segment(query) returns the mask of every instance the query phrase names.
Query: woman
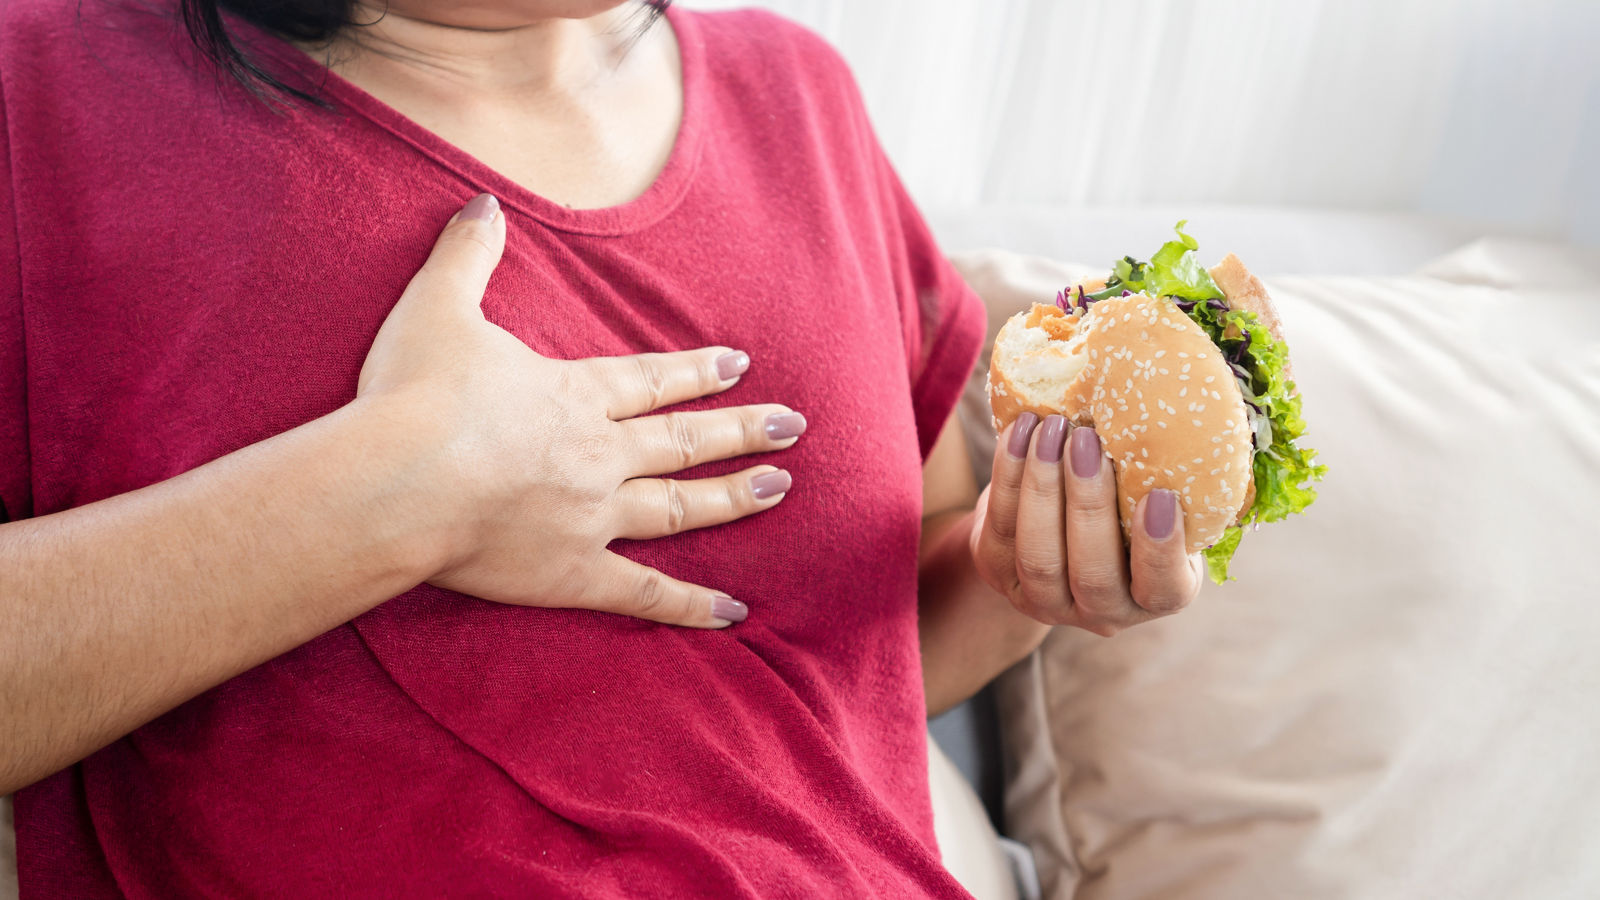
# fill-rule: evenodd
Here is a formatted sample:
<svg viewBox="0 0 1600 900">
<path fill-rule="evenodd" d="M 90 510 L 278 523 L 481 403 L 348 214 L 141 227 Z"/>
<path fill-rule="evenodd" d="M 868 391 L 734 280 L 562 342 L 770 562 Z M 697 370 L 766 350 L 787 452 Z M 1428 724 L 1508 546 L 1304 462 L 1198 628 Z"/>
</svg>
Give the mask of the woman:
<svg viewBox="0 0 1600 900">
<path fill-rule="evenodd" d="M 635 30 L 620 0 L 238 4 L 239 18 L 191 1 L 188 27 L 226 63 L 226 34 L 256 69 L 229 83 L 183 46 L 168 10 L 138 11 L 73 0 L 8 0 L 0 33 L 4 118 L 0 317 L 0 660 L 1 792 L 14 790 L 23 895 L 961 896 L 934 848 L 925 780 L 924 717 L 957 703 L 1038 644 L 1050 622 L 1106 633 L 1183 607 L 1199 587 L 1171 496 L 1147 500 L 1130 549 L 1114 521 L 1113 481 L 1093 433 L 1053 417 L 1003 434 L 988 499 L 977 498 L 950 412 L 981 342 L 982 310 L 938 251 L 875 141 L 844 63 L 813 35 L 763 12 L 667 13 L 664 26 Z"/>
</svg>

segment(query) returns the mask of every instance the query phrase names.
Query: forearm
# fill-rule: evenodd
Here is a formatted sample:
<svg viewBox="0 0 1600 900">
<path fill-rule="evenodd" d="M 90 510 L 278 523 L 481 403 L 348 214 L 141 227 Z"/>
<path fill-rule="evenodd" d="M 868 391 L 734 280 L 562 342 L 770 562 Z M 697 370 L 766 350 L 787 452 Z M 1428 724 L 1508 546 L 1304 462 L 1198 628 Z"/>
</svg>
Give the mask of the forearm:
<svg viewBox="0 0 1600 900">
<path fill-rule="evenodd" d="M 992 679 L 1037 647 L 1051 627 L 1018 612 L 1007 598 L 990 587 L 976 571 L 969 545 L 973 512 L 960 510 L 934 517 L 925 522 L 919 573 L 919 628 L 927 708 L 930 716 L 942 713 L 973 695 Z"/>
<path fill-rule="evenodd" d="M 0 763 L 0 795 L 70 764 L 203 691 L 307 641 L 429 577 L 439 555 L 418 490 L 424 437 L 386 420 L 382 410 L 362 401 L 162 483 L 72 510 L 0 526 Z"/>
</svg>

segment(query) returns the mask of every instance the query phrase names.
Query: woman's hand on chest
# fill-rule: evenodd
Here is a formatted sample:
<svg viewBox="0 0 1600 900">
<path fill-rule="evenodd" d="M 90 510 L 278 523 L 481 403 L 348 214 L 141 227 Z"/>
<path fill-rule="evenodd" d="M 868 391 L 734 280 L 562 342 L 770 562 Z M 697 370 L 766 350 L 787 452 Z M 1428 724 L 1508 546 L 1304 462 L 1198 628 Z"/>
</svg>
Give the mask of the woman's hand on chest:
<svg viewBox="0 0 1600 900">
<path fill-rule="evenodd" d="M 382 326 L 361 370 L 357 401 L 379 412 L 374 421 L 417 435 L 420 490 L 397 502 L 423 505 L 412 512 L 442 517 L 446 535 L 430 583 L 500 603 L 610 611 L 674 624 L 719 628 L 746 617 L 745 605 L 709 587 L 679 582 L 605 549 L 614 538 L 647 539 L 726 522 L 770 508 L 782 500 L 791 482 L 788 473 L 766 465 L 718 477 L 680 481 L 656 477 L 706 462 L 790 447 L 805 429 L 804 417 L 780 405 L 760 405 L 646 416 L 656 409 L 733 387 L 750 363 L 746 354 L 720 346 L 680 352 L 567 361 L 544 358 L 484 317 L 478 304 L 505 244 L 505 220 L 492 197 L 480 195 L 455 217 Z"/>
</svg>

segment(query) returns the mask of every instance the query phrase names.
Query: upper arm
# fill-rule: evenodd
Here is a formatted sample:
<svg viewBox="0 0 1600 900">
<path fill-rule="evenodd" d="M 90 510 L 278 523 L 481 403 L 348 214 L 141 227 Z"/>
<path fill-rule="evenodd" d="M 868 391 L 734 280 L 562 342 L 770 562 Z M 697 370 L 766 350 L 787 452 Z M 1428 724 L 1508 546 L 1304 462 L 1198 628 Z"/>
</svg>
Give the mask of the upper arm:
<svg viewBox="0 0 1600 900">
<path fill-rule="evenodd" d="M 923 466 L 923 519 L 949 511 L 970 509 L 976 504 L 979 492 L 973 473 L 959 415 L 950 414 Z"/>
</svg>

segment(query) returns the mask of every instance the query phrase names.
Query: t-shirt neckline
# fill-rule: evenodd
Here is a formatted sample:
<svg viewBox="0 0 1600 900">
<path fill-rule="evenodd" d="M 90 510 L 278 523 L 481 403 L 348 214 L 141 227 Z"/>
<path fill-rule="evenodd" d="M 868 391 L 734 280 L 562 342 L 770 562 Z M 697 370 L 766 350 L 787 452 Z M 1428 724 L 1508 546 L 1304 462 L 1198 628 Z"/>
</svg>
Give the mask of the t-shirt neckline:
<svg viewBox="0 0 1600 900">
<path fill-rule="evenodd" d="M 672 3 L 664 9 L 663 21 L 672 28 L 679 47 L 683 100 L 681 120 L 666 164 L 643 194 L 622 204 L 604 208 L 574 209 L 536 194 L 324 66 L 288 42 L 275 37 L 269 41 L 275 56 L 297 70 L 327 97 L 360 114 L 483 191 L 494 194 L 501 204 L 560 231 L 600 236 L 616 236 L 642 230 L 668 215 L 685 196 L 698 167 L 705 120 L 703 41 L 694 18 Z"/>
</svg>

